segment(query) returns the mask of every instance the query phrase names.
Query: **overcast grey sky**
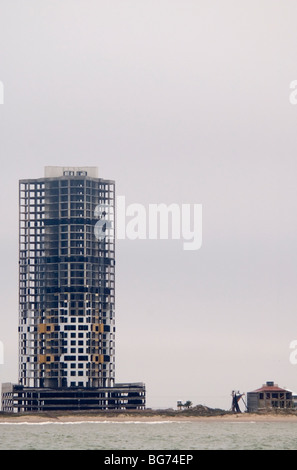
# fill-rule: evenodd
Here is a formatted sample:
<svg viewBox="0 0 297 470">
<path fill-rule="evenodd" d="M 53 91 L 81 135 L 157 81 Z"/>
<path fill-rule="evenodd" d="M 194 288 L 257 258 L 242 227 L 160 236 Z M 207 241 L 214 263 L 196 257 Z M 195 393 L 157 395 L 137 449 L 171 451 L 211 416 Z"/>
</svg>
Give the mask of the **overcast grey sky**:
<svg viewBox="0 0 297 470">
<path fill-rule="evenodd" d="M 297 106 L 290 104 L 290 82 L 297 79 L 297 0 L 25 0 L 0 0 L 0 80 L 4 85 L 4 104 L 0 106 L 1 206 L 1 284 L 0 337 L 5 347 L 5 362 L 0 368 L 0 382 L 17 381 L 18 265 L 18 179 L 42 177 L 45 165 L 98 166 L 100 177 L 116 180 L 117 195 L 125 195 L 127 203 L 203 204 L 203 245 L 199 251 L 183 251 L 181 241 L 122 240 L 117 242 L 116 313 L 116 381 L 145 381 L 147 388 L 147 407 L 175 407 L 178 399 L 229 409 L 231 405 L 231 391 L 235 388 L 247 393 L 269 380 L 297 391 L 297 366 L 289 363 L 290 342 L 297 338 L 297 184 Z"/>
</svg>

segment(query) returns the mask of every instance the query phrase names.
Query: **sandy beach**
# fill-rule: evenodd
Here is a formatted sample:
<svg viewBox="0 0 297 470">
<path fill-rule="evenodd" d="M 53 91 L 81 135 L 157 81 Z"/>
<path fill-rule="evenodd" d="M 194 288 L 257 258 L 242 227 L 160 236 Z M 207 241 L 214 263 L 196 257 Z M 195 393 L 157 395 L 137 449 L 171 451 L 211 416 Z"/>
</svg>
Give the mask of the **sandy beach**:
<svg viewBox="0 0 297 470">
<path fill-rule="evenodd" d="M 163 422 L 169 421 L 190 422 L 194 421 L 199 422 L 272 422 L 297 422 L 297 414 L 289 413 L 290 414 L 266 413 L 242 413 L 238 414 L 228 413 L 220 415 L 210 416 L 199 416 L 187 414 L 187 415 L 180 414 L 152 413 L 148 414 L 144 413 L 114 413 L 110 414 L 100 413 L 73 413 L 59 414 L 52 412 L 47 413 L 9 414 L 4 413 L 0 415 L 0 423 L 28 423 L 32 424 L 37 423 L 67 423 L 90 422 Z"/>
</svg>

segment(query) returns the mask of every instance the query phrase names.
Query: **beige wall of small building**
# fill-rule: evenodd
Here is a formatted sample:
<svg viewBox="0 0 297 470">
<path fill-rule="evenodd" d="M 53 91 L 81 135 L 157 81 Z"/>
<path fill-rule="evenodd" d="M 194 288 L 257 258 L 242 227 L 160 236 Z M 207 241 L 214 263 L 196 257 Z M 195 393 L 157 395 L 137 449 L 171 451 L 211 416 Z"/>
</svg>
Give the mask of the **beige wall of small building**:
<svg viewBox="0 0 297 470">
<path fill-rule="evenodd" d="M 261 388 L 252 392 L 247 392 L 247 405 L 248 411 L 256 411 L 261 409 L 286 408 L 292 408 L 293 406 L 292 392 L 284 389 L 280 388 L 272 382 L 272 383 L 269 382 Z"/>
</svg>

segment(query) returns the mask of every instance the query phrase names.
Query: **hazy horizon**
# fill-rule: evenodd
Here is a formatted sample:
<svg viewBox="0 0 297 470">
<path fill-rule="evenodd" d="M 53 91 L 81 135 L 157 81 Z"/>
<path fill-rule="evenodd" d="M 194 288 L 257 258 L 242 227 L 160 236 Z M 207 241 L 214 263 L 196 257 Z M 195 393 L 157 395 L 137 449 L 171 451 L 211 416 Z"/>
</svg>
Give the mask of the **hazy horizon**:
<svg viewBox="0 0 297 470">
<path fill-rule="evenodd" d="M 43 177 L 44 166 L 97 166 L 99 177 L 116 181 L 116 195 L 125 196 L 127 204 L 201 204 L 203 208 L 203 240 L 201 248 L 195 251 L 183 250 L 181 240 L 116 240 L 116 382 L 145 382 L 147 391 L 147 407 L 176 407 L 177 400 L 229 409 L 232 389 L 247 393 L 269 380 L 297 392 L 297 366 L 290 362 L 290 343 L 297 339 L 297 271 L 296 267 L 297 205 L 297 108 L 290 98 L 290 83 L 297 79 L 296 42 L 296 1 L 184 0 L 137 1 L 133 0 L 88 0 L 40 1 L 0 0 L 0 81 L 3 85 L 4 101 L 0 106 L 1 136 L 0 140 L 2 201 L 1 208 L 1 286 L 0 339 L 4 346 L 4 364 L 0 366 L 0 383 L 18 380 L 18 185 L 19 179 Z"/>
</svg>

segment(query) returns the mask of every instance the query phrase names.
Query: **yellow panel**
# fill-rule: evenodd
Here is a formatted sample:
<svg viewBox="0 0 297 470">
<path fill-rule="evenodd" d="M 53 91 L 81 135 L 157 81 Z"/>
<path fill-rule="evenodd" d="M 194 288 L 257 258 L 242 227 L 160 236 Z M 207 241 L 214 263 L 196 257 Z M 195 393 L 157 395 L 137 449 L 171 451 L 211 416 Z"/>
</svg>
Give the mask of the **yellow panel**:
<svg viewBox="0 0 297 470">
<path fill-rule="evenodd" d="M 46 333 L 50 333 L 54 332 L 55 326 L 54 324 L 45 324 L 46 328 Z"/>
<path fill-rule="evenodd" d="M 54 355 L 49 355 L 49 357 L 50 359 L 45 362 L 49 363 L 54 362 Z"/>
<path fill-rule="evenodd" d="M 93 323 L 92 326 L 92 332 L 94 332 L 103 333 L 104 331 L 104 325 L 102 323 L 98 323 L 98 324 Z"/>
<path fill-rule="evenodd" d="M 45 333 L 46 331 L 46 324 L 39 324 L 38 327 L 38 331 L 41 335 L 41 333 Z"/>
<path fill-rule="evenodd" d="M 38 362 L 41 363 L 45 363 L 46 361 L 46 355 L 39 355 L 38 358 Z"/>
<path fill-rule="evenodd" d="M 53 362 L 54 362 L 54 355 L 52 354 L 42 354 L 44 355 L 39 355 L 38 358 L 38 362 L 40 363 L 44 363 L 49 364 Z M 46 359 L 49 358 L 48 360 Z"/>
<path fill-rule="evenodd" d="M 100 364 L 104 363 L 104 356 L 101 354 L 97 355 L 92 355 L 91 358 L 91 362 L 100 363 L 102 363 Z"/>
</svg>

